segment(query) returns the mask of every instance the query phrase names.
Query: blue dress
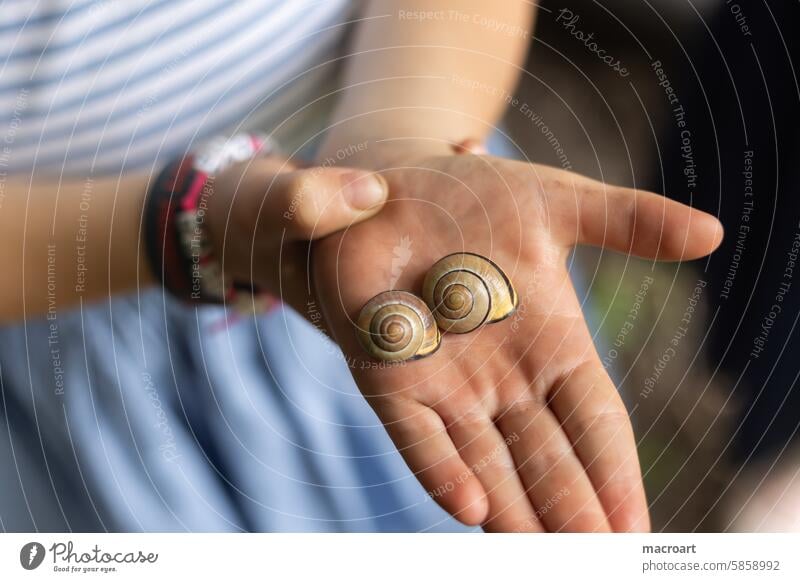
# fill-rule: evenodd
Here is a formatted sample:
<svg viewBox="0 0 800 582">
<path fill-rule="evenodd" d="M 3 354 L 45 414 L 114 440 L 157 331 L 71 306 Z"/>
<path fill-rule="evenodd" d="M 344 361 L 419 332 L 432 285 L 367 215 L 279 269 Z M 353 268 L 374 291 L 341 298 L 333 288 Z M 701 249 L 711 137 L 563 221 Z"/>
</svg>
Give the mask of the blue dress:
<svg viewBox="0 0 800 582">
<path fill-rule="evenodd" d="M 290 310 L 279 305 L 263 316 L 238 318 L 218 307 L 188 308 L 152 288 L 75 308 L 59 306 L 59 289 L 47 287 L 50 309 L 46 315 L 0 329 L 0 531 L 466 531 L 430 499 L 392 445 L 379 421 L 360 395 L 338 348 Z M 153 169 L 206 136 L 252 128 L 273 131 L 279 142 L 303 144 L 314 132 L 310 120 L 318 115 L 309 104 L 335 82 L 336 67 L 328 66 L 349 29 L 350 3 L 339 0 L 322 2 L 261 0 L 239 4 L 218 0 L 126 2 L 75 0 L 44 3 L 13 2 L 0 13 L 0 138 L 9 146 L 0 168 L 3 174 L 58 173 L 94 176 Z M 54 249 L 53 261 L 69 260 L 71 249 Z"/>
</svg>

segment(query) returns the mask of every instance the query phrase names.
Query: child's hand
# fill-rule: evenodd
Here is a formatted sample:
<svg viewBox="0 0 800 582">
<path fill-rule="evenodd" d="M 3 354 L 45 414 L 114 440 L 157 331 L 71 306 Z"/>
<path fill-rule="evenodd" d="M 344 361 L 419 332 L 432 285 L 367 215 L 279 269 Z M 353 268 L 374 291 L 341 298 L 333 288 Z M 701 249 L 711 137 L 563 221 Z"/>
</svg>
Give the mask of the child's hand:
<svg viewBox="0 0 800 582">
<path fill-rule="evenodd" d="M 378 216 L 315 243 L 313 264 L 317 291 L 328 324 L 350 360 L 367 364 L 354 366 L 356 381 L 411 468 L 434 499 L 465 524 L 482 524 L 489 531 L 644 531 L 650 526 L 633 434 L 625 408 L 595 350 L 565 264 L 573 245 L 588 244 L 660 260 L 688 260 L 710 254 L 721 241 L 722 229 L 717 219 L 654 194 L 609 186 L 558 169 L 472 154 L 413 158 L 413 154 L 382 173 L 390 184 L 390 199 Z M 430 357 L 399 366 L 371 369 L 366 355 L 357 344 L 353 322 L 364 302 L 390 287 L 420 292 L 425 271 L 442 256 L 459 251 L 474 251 L 492 259 L 505 270 L 519 293 L 520 303 L 516 316 L 466 335 L 445 334 L 440 350 Z M 396 249 L 402 247 L 405 258 L 398 263 Z"/>
<path fill-rule="evenodd" d="M 214 195 L 210 197 L 206 221 L 213 247 L 220 257 L 225 275 L 238 282 L 252 282 L 304 313 L 308 295 L 309 284 L 306 276 L 310 241 L 330 234 L 366 219 L 378 212 L 387 198 L 388 188 L 384 179 L 377 174 L 366 170 L 337 167 L 299 167 L 282 157 L 270 156 L 244 162 L 227 169 L 214 179 Z"/>
</svg>

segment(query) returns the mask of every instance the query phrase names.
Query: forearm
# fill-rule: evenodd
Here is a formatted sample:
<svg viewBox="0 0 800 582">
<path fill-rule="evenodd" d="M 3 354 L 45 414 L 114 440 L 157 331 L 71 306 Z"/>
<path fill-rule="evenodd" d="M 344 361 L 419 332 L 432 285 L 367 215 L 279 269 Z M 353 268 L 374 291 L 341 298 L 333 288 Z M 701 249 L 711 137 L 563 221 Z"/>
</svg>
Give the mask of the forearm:
<svg viewBox="0 0 800 582">
<path fill-rule="evenodd" d="M 2 202 L 0 206 L 0 262 L 5 268 L 0 281 L 0 322 L 7 322 L 76 306 L 80 300 L 93 301 L 152 283 L 153 279 L 140 247 L 139 227 L 147 180 L 146 176 L 131 176 L 120 179 L 93 179 L 58 182 L 33 182 L 23 179 L 9 179 L 4 185 Z"/>
<path fill-rule="evenodd" d="M 460 2 L 444 1 L 405 0 L 401 2 L 371 2 L 357 31 L 355 42 L 350 51 L 339 101 L 323 153 L 330 154 L 336 148 L 363 142 L 399 138 L 439 142 L 457 142 L 467 138 L 483 137 L 491 130 L 504 110 L 515 87 L 532 33 L 535 7 L 524 1 L 489 2 L 478 0 Z"/>
</svg>

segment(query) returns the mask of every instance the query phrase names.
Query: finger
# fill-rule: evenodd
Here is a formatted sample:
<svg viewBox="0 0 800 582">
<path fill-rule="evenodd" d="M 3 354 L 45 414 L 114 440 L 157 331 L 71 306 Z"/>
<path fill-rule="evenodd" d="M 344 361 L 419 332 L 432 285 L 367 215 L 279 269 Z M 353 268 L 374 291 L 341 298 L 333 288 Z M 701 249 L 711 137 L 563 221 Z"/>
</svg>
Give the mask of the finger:
<svg viewBox="0 0 800 582">
<path fill-rule="evenodd" d="M 626 409 L 614 385 L 599 362 L 582 365 L 574 370 L 558 385 L 554 388 L 550 398 L 551 408 L 562 424 L 586 470 L 604 507 L 614 531 L 649 531 L 648 509 L 642 481 L 635 440 Z"/>
<path fill-rule="evenodd" d="M 488 510 L 488 503 L 483 489 L 479 481 L 460 457 L 441 419 L 435 411 L 421 404 L 409 401 L 393 402 L 384 406 L 376 405 L 375 409 L 385 426 L 388 433 L 411 470 L 419 480 L 431 498 L 457 519 L 467 525 L 480 525 L 484 520 Z"/>
<path fill-rule="evenodd" d="M 486 532 L 535 532 L 543 530 L 520 479 L 516 472 L 516 468 L 506 441 L 488 417 L 484 422 L 454 422 L 447 428 L 460 455 L 481 483 L 488 499 L 489 507 L 488 515 L 483 527 Z"/>
<path fill-rule="evenodd" d="M 581 463 L 574 453 L 571 444 L 545 403 L 527 403 L 514 406 L 498 417 L 497 422 L 504 437 L 511 442 L 511 451 L 533 506 L 546 529 L 555 532 L 604 532 L 610 529 L 604 510 Z"/>
<path fill-rule="evenodd" d="M 241 163 L 243 171 L 248 169 L 257 165 L 258 171 L 269 174 L 273 174 L 284 173 L 294 171 L 301 167 L 296 160 L 292 160 L 275 155 L 264 155 L 266 156 L 254 158 Z"/>
<path fill-rule="evenodd" d="M 488 155 L 488 150 L 485 145 L 481 140 L 470 138 L 453 145 L 453 152 L 460 155 L 466 154 L 477 155 Z"/>
<path fill-rule="evenodd" d="M 570 178 L 559 179 L 553 187 L 558 201 L 552 208 L 559 213 L 562 241 L 567 244 L 584 244 L 597 246 L 642 257 L 663 260 L 687 260 L 702 257 L 714 251 L 722 241 L 723 231 L 721 223 L 713 216 L 653 193 L 612 186 L 571 174 L 564 173 Z"/>
<path fill-rule="evenodd" d="M 346 168 L 326 168 L 317 167 L 270 175 L 259 174 L 258 178 L 266 189 L 265 207 L 261 214 L 264 224 L 278 234 L 286 228 L 287 240 L 311 240 L 326 236 L 372 216 L 380 210 L 388 195 L 388 186 L 386 180 L 376 173 Z"/>
</svg>

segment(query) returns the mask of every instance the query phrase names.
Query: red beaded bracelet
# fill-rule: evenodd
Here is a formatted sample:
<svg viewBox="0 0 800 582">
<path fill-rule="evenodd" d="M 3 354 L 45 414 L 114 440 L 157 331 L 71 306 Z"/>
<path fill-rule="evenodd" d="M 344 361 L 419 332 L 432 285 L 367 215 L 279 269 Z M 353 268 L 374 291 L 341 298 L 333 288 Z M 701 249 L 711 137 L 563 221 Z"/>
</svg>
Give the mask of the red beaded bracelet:
<svg viewBox="0 0 800 582">
<path fill-rule="evenodd" d="M 149 192 L 145 213 L 145 234 L 147 253 L 154 272 L 166 290 L 183 300 L 194 303 L 229 303 L 236 307 L 256 308 L 260 305 L 267 306 L 271 301 L 250 284 L 242 284 L 225 278 L 221 264 L 214 255 L 205 223 L 205 217 L 209 198 L 214 195 L 214 174 L 234 163 L 273 152 L 272 144 L 261 135 L 238 134 L 229 139 L 216 139 L 197 151 L 167 165 L 158 176 Z"/>
</svg>

